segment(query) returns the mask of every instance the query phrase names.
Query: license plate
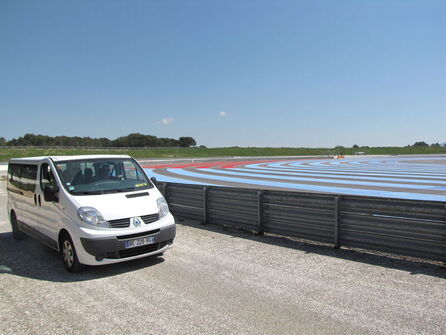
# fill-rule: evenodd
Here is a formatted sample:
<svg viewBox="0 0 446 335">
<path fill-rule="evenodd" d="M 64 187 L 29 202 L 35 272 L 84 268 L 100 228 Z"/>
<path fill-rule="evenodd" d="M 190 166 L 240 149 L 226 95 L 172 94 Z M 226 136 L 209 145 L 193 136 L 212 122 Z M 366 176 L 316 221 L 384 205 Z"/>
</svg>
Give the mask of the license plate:
<svg viewBox="0 0 446 335">
<path fill-rule="evenodd" d="M 133 240 L 125 241 L 125 248 L 131 248 L 154 243 L 155 237 L 153 236 L 149 236 L 145 237 L 134 239 Z"/>
</svg>

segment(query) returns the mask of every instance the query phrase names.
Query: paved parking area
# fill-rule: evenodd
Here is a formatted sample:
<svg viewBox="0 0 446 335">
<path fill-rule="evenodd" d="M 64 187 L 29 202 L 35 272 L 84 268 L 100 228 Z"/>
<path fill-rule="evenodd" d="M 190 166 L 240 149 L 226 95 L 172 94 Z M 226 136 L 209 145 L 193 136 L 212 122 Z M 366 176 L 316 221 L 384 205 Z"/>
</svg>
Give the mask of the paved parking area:
<svg viewBox="0 0 446 335">
<path fill-rule="evenodd" d="M 175 247 L 161 257 L 101 267 L 91 267 L 76 275 L 66 273 L 58 254 L 33 240 L 14 241 L 6 217 L 5 181 L 0 181 L 0 334 L 271 334 L 446 334 L 446 270 L 437 265 L 331 248 L 269 236 L 262 237 L 214 226 L 201 226 L 193 222 L 179 222 Z"/>
</svg>

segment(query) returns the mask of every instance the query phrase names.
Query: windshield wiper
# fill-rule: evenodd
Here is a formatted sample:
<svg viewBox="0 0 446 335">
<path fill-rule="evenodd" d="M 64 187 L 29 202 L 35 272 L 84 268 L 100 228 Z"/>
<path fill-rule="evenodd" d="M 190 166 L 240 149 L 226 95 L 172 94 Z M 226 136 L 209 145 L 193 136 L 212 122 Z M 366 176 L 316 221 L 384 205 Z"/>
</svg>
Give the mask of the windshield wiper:
<svg viewBox="0 0 446 335">
<path fill-rule="evenodd" d="M 119 193 L 132 191 L 141 190 L 145 189 L 146 188 L 129 187 L 128 188 L 116 189 L 109 189 L 90 191 L 72 191 L 71 193 L 75 195 L 97 195 L 111 193 Z"/>
<path fill-rule="evenodd" d="M 98 194 L 114 193 L 118 193 L 132 191 L 137 189 L 134 187 L 130 187 L 132 188 L 115 189 L 105 189 L 97 192 L 99 192 Z M 92 193 L 95 194 L 97 193 Z"/>
<path fill-rule="evenodd" d="M 128 187 L 130 188 L 117 189 L 114 191 L 119 192 L 125 192 L 132 191 L 138 189 L 135 187 Z"/>
<path fill-rule="evenodd" d="M 118 192 L 122 192 L 137 191 L 153 188 L 149 186 L 151 185 L 147 185 L 144 187 L 135 187 L 137 186 L 125 188 L 119 189 L 115 189 L 114 191 Z"/>
<path fill-rule="evenodd" d="M 77 195 L 96 195 L 103 194 L 103 191 L 73 191 L 72 194 Z"/>
</svg>

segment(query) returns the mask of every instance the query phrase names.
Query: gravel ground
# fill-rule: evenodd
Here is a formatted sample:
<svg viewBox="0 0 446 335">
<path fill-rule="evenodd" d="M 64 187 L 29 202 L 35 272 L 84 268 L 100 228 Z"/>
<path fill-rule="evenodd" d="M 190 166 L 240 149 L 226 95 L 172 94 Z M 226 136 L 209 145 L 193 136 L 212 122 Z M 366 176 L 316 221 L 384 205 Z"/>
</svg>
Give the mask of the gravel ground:
<svg viewBox="0 0 446 335">
<path fill-rule="evenodd" d="M 262 237 L 214 226 L 204 226 L 188 221 L 179 222 L 175 246 L 162 257 L 141 260 L 101 267 L 90 267 L 75 275 L 66 272 L 57 253 L 31 239 L 20 241 L 13 240 L 6 214 L 5 181 L 0 182 L 0 334 L 271 334 L 446 334 L 446 270 L 433 264 L 425 263 L 315 245 L 269 236 Z"/>
</svg>

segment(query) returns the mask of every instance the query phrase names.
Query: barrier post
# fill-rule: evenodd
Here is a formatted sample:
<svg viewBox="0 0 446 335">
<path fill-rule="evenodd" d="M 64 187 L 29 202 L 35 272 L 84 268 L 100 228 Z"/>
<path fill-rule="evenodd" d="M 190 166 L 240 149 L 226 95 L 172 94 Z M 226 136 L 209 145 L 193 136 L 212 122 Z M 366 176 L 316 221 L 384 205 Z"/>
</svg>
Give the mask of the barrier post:
<svg viewBox="0 0 446 335">
<path fill-rule="evenodd" d="M 260 190 L 257 192 L 258 206 L 258 228 L 257 226 L 258 234 L 260 235 L 264 235 L 264 222 L 263 203 L 264 190 Z"/>
<path fill-rule="evenodd" d="M 168 188 L 168 184 L 166 181 L 163 185 L 163 194 L 165 199 L 167 203 L 169 203 L 168 200 L 167 190 Z"/>
<path fill-rule="evenodd" d="M 340 208 L 341 196 L 339 195 L 335 197 L 334 210 L 334 248 L 339 248 L 340 246 Z"/>
<path fill-rule="evenodd" d="M 206 186 L 204 186 L 203 191 L 203 224 L 208 224 L 208 187 Z"/>
<path fill-rule="evenodd" d="M 445 230 L 444 228 L 445 234 L 445 238 L 446 236 L 446 202 L 444 205 L 444 220 L 445 228 L 444 226 Z M 444 246 L 445 248 L 444 259 L 442 263 L 443 267 L 446 267 L 446 241 Z"/>
</svg>

